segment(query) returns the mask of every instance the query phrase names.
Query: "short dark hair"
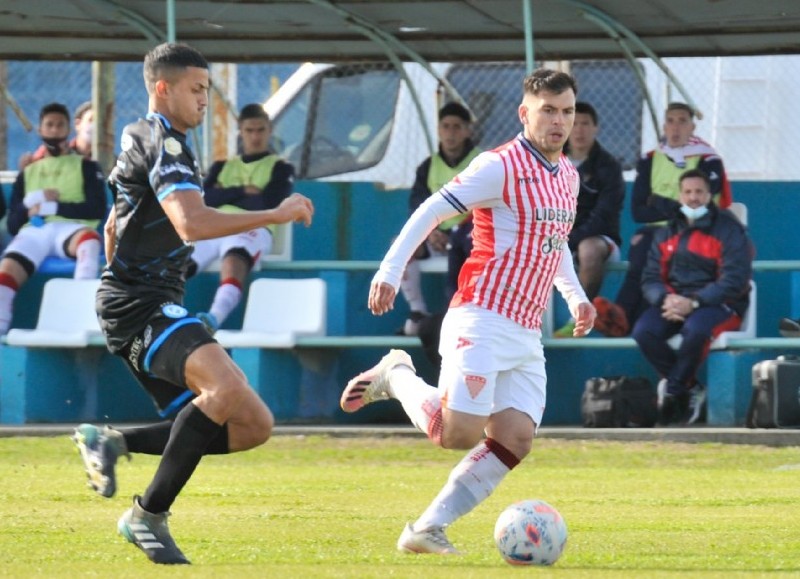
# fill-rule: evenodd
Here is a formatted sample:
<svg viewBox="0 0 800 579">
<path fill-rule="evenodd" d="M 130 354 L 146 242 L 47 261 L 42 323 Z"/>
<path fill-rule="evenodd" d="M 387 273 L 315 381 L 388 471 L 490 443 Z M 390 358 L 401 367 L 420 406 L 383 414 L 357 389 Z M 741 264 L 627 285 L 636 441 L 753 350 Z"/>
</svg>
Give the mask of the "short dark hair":
<svg viewBox="0 0 800 579">
<path fill-rule="evenodd" d="M 441 121 L 444 117 L 451 116 L 455 116 L 463 120 L 468 123 L 472 122 L 472 117 L 470 111 L 462 104 L 455 102 L 449 102 L 440 108 L 438 115 L 438 119 Z"/>
<path fill-rule="evenodd" d="M 592 105 L 587 102 L 583 101 L 577 101 L 575 107 L 575 114 L 586 114 L 590 116 L 594 125 L 597 126 L 598 124 L 598 117 L 597 113 L 595 109 Z"/>
<path fill-rule="evenodd" d="M 690 178 L 698 178 L 702 179 L 705 183 L 708 190 L 711 191 L 711 183 L 710 178 L 707 173 L 700 169 L 696 168 L 685 171 L 681 174 L 679 180 L 679 185 L 682 185 L 683 181 Z"/>
<path fill-rule="evenodd" d="M 689 105 L 685 103 L 681 102 L 670 102 L 667 106 L 666 110 L 667 112 L 671 111 L 678 110 L 686 111 L 693 120 L 695 113 L 693 108 Z"/>
<path fill-rule="evenodd" d="M 543 91 L 560 94 L 570 89 L 577 95 L 577 84 L 573 76 L 563 72 L 544 68 L 540 68 L 526 76 L 523 81 L 523 93 L 528 94 L 537 95 Z"/>
<path fill-rule="evenodd" d="M 261 104 L 255 103 L 244 105 L 240 111 L 238 119 L 239 122 L 249 119 L 263 119 L 270 122 L 270 117 Z"/>
<path fill-rule="evenodd" d="M 143 73 L 145 84 L 150 93 L 157 81 L 178 71 L 182 71 L 190 67 L 209 69 L 208 63 L 199 51 L 185 44 L 179 43 L 163 43 L 152 49 L 144 58 Z"/>
<path fill-rule="evenodd" d="M 74 112 L 74 119 L 78 120 L 82 119 L 83 115 L 87 112 L 92 109 L 92 101 L 85 101 L 76 108 Z"/>
<path fill-rule="evenodd" d="M 56 102 L 52 102 L 43 106 L 40 111 L 39 118 L 40 123 L 46 115 L 54 113 L 63 115 L 67 120 L 68 123 L 70 120 L 70 116 L 69 112 L 67 108 L 64 104 Z"/>
</svg>

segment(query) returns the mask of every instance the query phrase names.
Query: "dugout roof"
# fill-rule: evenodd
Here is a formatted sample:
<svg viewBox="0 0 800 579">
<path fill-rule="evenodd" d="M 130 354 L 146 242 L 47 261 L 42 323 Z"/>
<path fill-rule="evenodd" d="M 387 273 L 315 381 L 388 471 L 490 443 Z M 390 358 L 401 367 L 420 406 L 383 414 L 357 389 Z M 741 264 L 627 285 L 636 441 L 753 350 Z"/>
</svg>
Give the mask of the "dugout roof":
<svg viewBox="0 0 800 579">
<path fill-rule="evenodd" d="M 429 61 L 521 60 L 525 58 L 525 0 L 21 0 L 0 0 L 0 60 L 138 60 L 155 44 L 171 37 L 194 45 L 212 62 L 266 62 L 385 60 L 389 49 L 406 61 L 412 52 Z M 591 58 L 618 58 L 628 50 L 632 56 L 647 56 L 648 49 L 661 57 L 800 53 L 800 0 L 530 0 L 533 46 L 536 60 Z"/>
</svg>

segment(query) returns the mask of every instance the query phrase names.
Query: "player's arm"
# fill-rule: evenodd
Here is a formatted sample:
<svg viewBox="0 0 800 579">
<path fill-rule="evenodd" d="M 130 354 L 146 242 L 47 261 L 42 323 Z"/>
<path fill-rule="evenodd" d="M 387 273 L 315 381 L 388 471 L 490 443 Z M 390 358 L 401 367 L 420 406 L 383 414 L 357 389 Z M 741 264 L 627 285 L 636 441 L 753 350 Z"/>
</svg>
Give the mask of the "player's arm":
<svg viewBox="0 0 800 579">
<path fill-rule="evenodd" d="M 16 235 L 29 218 L 29 208 L 24 204 L 25 192 L 25 186 L 24 171 L 20 171 L 13 185 L 9 206 L 6 226 L 9 234 Z"/>
<path fill-rule="evenodd" d="M 236 206 L 249 211 L 253 211 L 265 209 L 272 209 L 276 207 L 291 194 L 294 186 L 294 169 L 292 165 L 279 159 L 275 164 L 270 181 L 260 190 L 252 186 L 253 192 L 245 195 L 235 203 Z"/>
<path fill-rule="evenodd" d="M 226 236 L 273 224 L 300 222 L 309 227 L 313 218 L 314 208 L 310 199 L 298 193 L 294 193 L 286 199 L 275 209 L 240 213 L 225 213 L 209 207 L 205 204 L 199 188 L 186 184 L 185 189 L 178 186 L 171 186 L 160 192 L 158 196 L 163 209 L 179 236 L 186 241 L 195 241 Z"/>
<path fill-rule="evenodd" d="M 235 204 L 245 196 L 244 187 L 222 187 L 218 185 L 218 178 L 225 164 L 225 161 L 217 161 L 209 168 L 209 173 L 203 181 L 204 201 L 209 207 L 219 207 L 226 204 Z"/>
<path fill-rule="evenodd" d="M 84 185 L 84 200 L 80 202 L 66 203 L 57 203 L 53 209 L 55 214 L 68 219 L 102 219 L 107 213 L 107 197 L 104 179 L 100 166 L 94 161 L 84 159 L 82 163 L 82 173 Z"/>
<path fill-rule="evenodd" d="M 590 332 L 594 324 L 596 313 L 594 306 L 589 301 L 580 283 L 575 270 L 573 260 L 568 250 L 564 250 L 563 255 L 554 279 L 554 284 L 568 305 L 571 314 L 576 321 L 575 329 L 573 331 L 573 336 L 578 337 L 584 336 Z"/>
<path fill-rule="evenodd" d="M 588 194 L 597 195 L 597 201 L 588 218 L 581 226 L 573 228 L 569 236 L 569 246 L 572 251 L 576 251 L 579 244 L 582 240 L 590 237 L 604 235 L 618 235 L 618 225 L 624 202 L 625 186 L 621 165 L 612 158 L 606 163 L 602 163 L 597 166 L 594 182 L 597 186 L 597 191 Z M 582 183 L 581 188 L 582 195 L 588 186 Z M 613 231 L 615 222 L 617 226 L 617 231 Z"/>
<path fill-rule="evenodd" d="M 432 195 L 415 210 L 388 251 L 372 281 L 368 302 L 368 307 L 373 314 L 380 315 L 392 309 L 394 300 L 406 266 L 419 245 L 425 240 L 433 229 L 446 219 L 465 213 L 476 207 L 488 207 L 502 202 L 504 175 L 502 164 L 496 157 L 485 154 L 477 157 L 467 169 L 436 193 Z"/>
<path fill-rule="evenodd" d="M 107 264 L 111 264 L 116 243 L 116 207 L 112 205 L 107 219 L 104 226 L 104 247 Z"/>
<path fill-rule="evenodd" d="M 631 210 L 634 221 L 638 223 L 650 223 L 670 219 L 677 212 L 680 205 L 677 201 L 660 195 L 651 189 L 652 155 L 648 153 L 638 161 L 636 173 L 637 172 L 632 191 Z"/>
</svg>

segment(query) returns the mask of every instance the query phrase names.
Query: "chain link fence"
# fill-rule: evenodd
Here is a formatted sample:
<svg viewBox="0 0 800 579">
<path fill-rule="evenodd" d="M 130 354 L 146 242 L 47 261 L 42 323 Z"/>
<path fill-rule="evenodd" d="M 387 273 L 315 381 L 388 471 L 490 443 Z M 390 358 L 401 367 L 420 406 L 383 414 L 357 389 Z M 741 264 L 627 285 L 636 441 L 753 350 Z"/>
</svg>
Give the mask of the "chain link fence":
<svg viewBox="0 0 800 579">
<path fill-rule="evenodd" d="M 405 65 L 407 77 L 418 88 L 416 98 L 405 90 L 402 75 L 386 64 L 357 64 L 317 67 L 308 71 L 305 85 L 282 102 L 269 104 L 276 123 L 274 146 L 297 165 L 301 178 L 381 180 L 392 186 L 409 186 L 416 166 L 435 145 L 436 110 L 446 99 L 462 98 L 476 116 L 475 139 L 480 148 L 489 149 L 513 137 L 520 129 L 516 114 L 525 69 L 523 62 L 434 64 L 433 68 L 459 93 L 454 97 L 418 65 Z M 800 92 L 800 56 L 760 56 L 727 58 L 680 58 L 664 60 L 687 93 L 683 95 L 660 68 L 647 59 L 638 61 L 638 71 L 623 61 L 581 61 L 545 64 L 569 70 L 579 81 L 579 99 L 593 103 L 600 117 L 600 141 L 621 160 L 626 169 L 633 169 L 640 154 L 656 145 L 666 103 L 672 100 L 692 102 L 700 112 L 696 133 L 717 147 L 733 180 L 800 180 L 800 165 L 793 159 L 800 137 L 800 110 L 793 101 Z M 34 127 L 28 131 L 10 106 L 0 107 L 0 169 L 15 170 L 20 156 L 40 145 L 36 129 L 39 108 L 51 101 L 61 101 L 72 110 L 91 97 L 92 83 L 90 62 L 6 62 L 0 66 L 0 82 Z M 212 71 L 215 76 L 224 75 L 209 116 L 228 118 L 207 123 L 194 135 L 203 166 L 236 150 L 235 119 L 228 106 L 235 110 L 248 103 L 265 101 L 295 72 L 302 69 L 298 63 L 230 65 Z M 115 129 L 117 141 L 123 127 L 146 113 L 147 97 L 141 78 L 141 63 L 126 62 L 115 65 Z M 653 104 L 653 112 L 647 107 L 646 93 Z"/>
</svg>

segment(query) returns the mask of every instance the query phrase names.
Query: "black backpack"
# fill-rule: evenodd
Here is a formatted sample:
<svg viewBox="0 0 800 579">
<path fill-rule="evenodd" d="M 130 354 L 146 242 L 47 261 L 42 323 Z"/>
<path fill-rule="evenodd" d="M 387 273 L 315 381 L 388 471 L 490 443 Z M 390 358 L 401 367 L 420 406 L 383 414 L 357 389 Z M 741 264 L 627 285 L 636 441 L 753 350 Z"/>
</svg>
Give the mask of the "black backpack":
<svg viewBox="0 0 800 579">
<path fill-rule="evenodd" d="M 595 377 L 587 380 L 581 402 L 581 411 L 584 427 L 653 427 L 657 419 L 657 393 L 652 383 L 645 377 L 613 376 L 611 377 Z"/>
</svg>

